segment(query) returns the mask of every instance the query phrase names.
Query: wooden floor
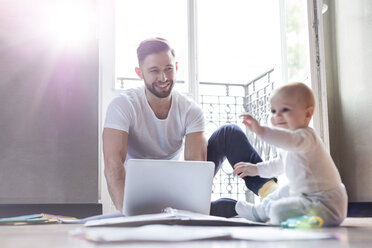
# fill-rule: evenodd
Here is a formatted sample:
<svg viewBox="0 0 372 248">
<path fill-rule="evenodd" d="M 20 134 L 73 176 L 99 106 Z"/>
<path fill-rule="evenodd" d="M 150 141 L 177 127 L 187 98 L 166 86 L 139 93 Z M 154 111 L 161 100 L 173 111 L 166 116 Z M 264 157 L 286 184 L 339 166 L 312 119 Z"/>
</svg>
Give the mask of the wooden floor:
<svg viewBox="0 0 372 248">
<path fill-rule="evenodd" d="M 372 227 L 372 218 L 346 218 L 344 222 L 343 222 L 341 226 L 346 227 Z"/>
<path fill-rule="evenodd" d="M 232 248 L 237 247 L 241 248 L 246 247 L 259 248 L 263 247 L 288 248 L 301 248 L 312 247 L 321 248 L 325 247 L 327 248 L 340 247 L 351 248 L 372 247 L 372 218 L 348 218 L 339 228 L 324 228 L 316 230 L 322 232 L 336 232 L 340 234 L 340 240 L 292 241 L 261 242 L 226 240 L 217 240 L 184 242 L 170 242 L 166 243 L 162 242 L 140 242 L 124 243 L 102 244 L 98 245 L 94 243 L 85 240 L 70 236 L 69 231 L 79 228 L 85 228 L 81 225 L 61 224 L 23 226 L 0 226 L 0 248 L 12 248 L 35 247 L 43 248 L 50 247 L 56 248 L 93 247 L 98 247 L 102 248 L 109 247 L 179 247 L 201 248 L 208 247 L 212 248 L 227 247 Z M 268 235 L 270 235 L 270 228 L 266 227 L 261 227 L 268 230 Z M 248 233 L 251 230 L 250 227 L 244 227 Z"/>
</svg>

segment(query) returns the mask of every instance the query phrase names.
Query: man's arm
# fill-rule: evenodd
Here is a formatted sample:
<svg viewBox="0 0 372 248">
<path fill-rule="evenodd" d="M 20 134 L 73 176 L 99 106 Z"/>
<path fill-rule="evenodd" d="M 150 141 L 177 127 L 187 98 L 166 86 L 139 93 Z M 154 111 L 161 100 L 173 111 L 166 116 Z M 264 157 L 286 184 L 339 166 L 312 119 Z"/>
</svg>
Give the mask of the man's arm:
<svg viewBox="0 0 372 248">
<path fill-rule="evenodd" d="M 186 135 L 185 140 L 185 145 L 184 154 L 185 160 L 204 161 L 206 161 L 207 155 L 207 142 L 204 136 L 204 132 L 193 132 L 195 133 L 190 133 Z"/>
<path fill-rule="evenodd" d="M 122 211 L 123 203 L 124 188 L 125 176 L 125 170 L 123 164 L 126 158 L 128 138 L 128 133 L 123 131 L 109 128 L 105 128 L 102 135 L 103 143 L 104 164 L 105 164 L 104 172 L 107 183 L 110 196 L 117 210 Z"/>
</svg>

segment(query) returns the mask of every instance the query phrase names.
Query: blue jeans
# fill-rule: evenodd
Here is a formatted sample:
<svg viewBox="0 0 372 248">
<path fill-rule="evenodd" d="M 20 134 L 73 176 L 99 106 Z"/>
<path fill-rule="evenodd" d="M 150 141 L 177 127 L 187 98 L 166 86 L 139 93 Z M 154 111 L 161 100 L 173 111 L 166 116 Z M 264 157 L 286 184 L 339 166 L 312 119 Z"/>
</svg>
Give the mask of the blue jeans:
<svg viewBox="0 0 372 248">
<path fill-rule="evenodd" d="M 232 166 L 239 162 L 249 162 L 255 164 L 263 161 L 248 140 L 245 133 L 241 129 L 239 126 L 233 124 L 229 124 L 221 127 L 212 134 L 208 141 L 207 154 L 207 160 L 215 163 L 215 175 L 222 165 L 223 162 L 226 158 Z M 216 216 L 231 217 L 237 215 L 235 208 L 236 200 L 226 198 L 222 198 L 211 203 L 211 209 L 210 214 Z M 268 181 L 272 179 L 268 178 L 262 178 L 258 176 L 253 177 L 247 176 L 243 178 L 247 187 L 247 188 L 257 194 L 259 189 Z"/>
</svg>

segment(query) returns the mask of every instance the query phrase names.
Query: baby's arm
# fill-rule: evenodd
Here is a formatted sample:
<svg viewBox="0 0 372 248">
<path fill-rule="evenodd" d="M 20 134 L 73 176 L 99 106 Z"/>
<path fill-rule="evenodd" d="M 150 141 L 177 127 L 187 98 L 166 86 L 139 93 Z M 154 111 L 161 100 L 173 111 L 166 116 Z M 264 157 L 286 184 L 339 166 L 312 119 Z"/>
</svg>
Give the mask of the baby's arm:
<svg viewBox="0 0 372 248">
<path fill-rule="evenodd" d="M 303 129 L 291 130 L 266 127 L 266 125 L 263 129 L 264 134 L 261 138 L 265 141 L 277 147 L 290 151 L 304 152 L 309 150 L 316 142 L 316 137 L 314 133 L 309 129 Z"/>
<path fill-rule="evenodd" d="M 258 170 L 256 165 L 251 163 L 245 162 L 238 162 L 240 163 L 236 163 L 233 167 L 234 167 L 233 174 L 238 175 L 239 175 L 240 178 L 242 178 L 246 176 L 257 176 L 258 174 Z"/>
<path fill-rule="evenodd" d="M 260 136 L 262 136 L 264 133 L 264 129 L 256 119 L 249 114 L 243 114 L 239 116 L 242 117 L 243 117 L 243 124 L 246 126 L 253 132 Z"/>
<path fill-rule="evenodd" d="M 265 126 L 261 126 L 259 122 L 253 117 L 249 114 L 245 113 L 239 116 L 243 118 L 243 124 L 248 127 L 251 131 L 255 133 L 259 136 L 265 141 L 273 145 L 286 150 L 299 151 L 305 151 L 310 148 L 316 141 L 314 134 L 304 129 L 299 129 L 294 131 L 290 130 L 276 128 L 272 128 Z"/>
<path fill-rule="evenodd" d="M 265 178 L 269 178 L 277 176 L 283 173 L 284 172 L 284 168 L 281 155 L 278 156 L 278 157 L 272 160 L 265 162 L 261 162 L 257 164 L 254 164 L 246 162 L 241 162 L 237 163 L 232 167 L 234 167 L 233 174 L 237 175 L 241 178 L 245 177 L 246 176 L 259 176 Z"/>
<path fill-rule="evenodd" d="M 279 153 L 277 157 L 274 159 L 268 161 L 262 162 L 257 164 L 257 168 L 258 174 L 260 177 L 267 178 L 275 177 L 280 175 L 284 173 L 284 166 L 281 153 Z"/>
</svg>

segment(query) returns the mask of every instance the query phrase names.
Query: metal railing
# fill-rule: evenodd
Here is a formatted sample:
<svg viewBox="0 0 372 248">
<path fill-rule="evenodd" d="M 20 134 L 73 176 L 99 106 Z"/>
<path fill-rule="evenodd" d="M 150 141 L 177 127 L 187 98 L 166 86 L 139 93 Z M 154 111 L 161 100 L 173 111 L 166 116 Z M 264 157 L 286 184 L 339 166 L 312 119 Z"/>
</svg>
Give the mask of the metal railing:
<svg viewBox="0 0 372 248">
<path fill-rule="evenodd" d="M 241 123 L 239 116 L 242 112 L 249 112 L 258 120 L 263 124 L 267 124 L 269 121 L 270 112 L 269 97 L 271 92 L 274 88 L 274 82 L 272 76 L 274 69 L 271 69 L 245 84 L 213 83 L 215 82 L 200 82 L 199 87 L 200 96 L 199 103 L 203 109 L 206 121 L 206 132 L 208 137 L 221 125 L 232 123 L 239 125 L 244 131 L 245 127 Z M 243 199 L 254 202 L 254 195 L 246 187 L 243 180 L 233 175 L 231 166 L 226 160 L 220 170 L 214 178 L 213 187 L 212 200 L 222 197 L 227 197 L 239 200 Z M 253 133 L 247 131 L 247 137 L 251 143 L 265 161 L 276 156 L 276 150 L 261 140 Z M 141 85 L 142 81 L 138 79 L 119 77 L 116 88 L 120 90 L 124 88 L 126 82 L 132 86 L 135 84 Z M 183 81 L 177 81 L 178 85 L 184 83 Z"/>
<path fill-rule="evenodd" d="M 211 133 L 220 126 L 224 124 L 233 123 L 239 125 L 244 131 L 245 127 L 241 123 L 239 116 L 242 112 L 248 112 L 263 124 L 269 123 L 270 113 L 269 97 L 274 87 L 274 83 L 272 75 L 274 70 L 271 69 L 245 84 L 212 83 L 208 82 L 200 82 L 199 91 L 200 89 L 200 104 L 204 111 L 207 128 L 207 132 Z M 240 200 L 242 199 L 254 202 L 254 194 L 247 189 L 243 180 L 233 175 L 231 165 L 226 161 L 214 179 L 212 198 L 228 197 Z M 263 159 L 266 160 L 276 156 L 276 150 L 271 146 L 264 142 L 253 133 L 246 131 L 249 140 Z"/>
</svg>

